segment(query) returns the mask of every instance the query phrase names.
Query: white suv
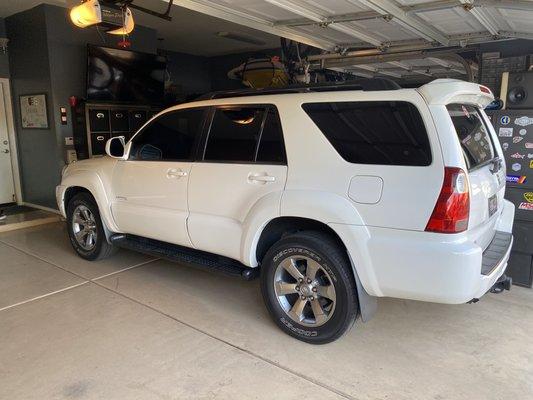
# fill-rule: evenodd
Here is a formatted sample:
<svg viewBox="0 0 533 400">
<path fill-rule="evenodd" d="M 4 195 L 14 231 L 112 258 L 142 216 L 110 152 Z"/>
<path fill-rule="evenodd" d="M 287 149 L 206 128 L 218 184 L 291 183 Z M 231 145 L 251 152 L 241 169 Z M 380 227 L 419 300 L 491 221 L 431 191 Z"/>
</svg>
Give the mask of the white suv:
<svg viewBox="0 0 533 400">
<path fill-rule="evenodd" d="M 81 257 L 92 261 L 109 255 L 117 245 L 249 278 L 261 269 L 261 288 L 267 308 L 280 328 L 294 337 L 312 343 L 327 343 L 343 335 L 359 315 L 366 321 L 373 315 L 377 297 L 392 297 L 452 304 L 476 301 L 489 290 L 500 291 L 510 285 L 504 274 L 512 242 L 513 205 L 504 199 L 505 167 L 499 142 L 483 108 L 494 99 L 488 88 L 456 80 L 436 80 L 417 89 L 402 89 L 385 80 L 369 80 L 346 86 L 239 92 L 214 95 L 208 99 L 169 108 L 149 120 L 127 144 L 121 136 L 110 139 L 105 149 L 110 156 L 77 162 L 66 167 L 56 192 L 58 204 L 67 221 L 71 244 Z"/>
</svg>

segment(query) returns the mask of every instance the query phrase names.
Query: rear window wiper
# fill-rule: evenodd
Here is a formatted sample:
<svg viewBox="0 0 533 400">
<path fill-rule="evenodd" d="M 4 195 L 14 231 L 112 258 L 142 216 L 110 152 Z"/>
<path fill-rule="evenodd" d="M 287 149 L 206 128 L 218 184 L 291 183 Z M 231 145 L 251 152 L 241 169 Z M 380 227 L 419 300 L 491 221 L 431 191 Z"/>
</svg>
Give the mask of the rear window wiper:
<svg viewBox="0 0 533 400">
<path fill-rule="evenodd" d="M 496 157 L 490 161 L 491 167 L 490 169 L 491 173 L 495 174 L 496 173 L 502 168 L 503 164 L 502 160 L 500 157 Z"/>
</svg>

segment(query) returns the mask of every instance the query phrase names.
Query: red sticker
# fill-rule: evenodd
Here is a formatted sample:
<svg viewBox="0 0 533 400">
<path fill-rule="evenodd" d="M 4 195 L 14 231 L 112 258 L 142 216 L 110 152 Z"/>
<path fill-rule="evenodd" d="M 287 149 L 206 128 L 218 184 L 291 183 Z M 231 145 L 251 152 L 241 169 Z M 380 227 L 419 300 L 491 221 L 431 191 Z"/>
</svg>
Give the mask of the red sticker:
<svg viewBox="0 0 533 400">
<path fill-rule="evenodd" d="M 524 210 L 533 211 L 533 203 L 521 202 L 518 208 L 522 210 Z"/>
</svg>

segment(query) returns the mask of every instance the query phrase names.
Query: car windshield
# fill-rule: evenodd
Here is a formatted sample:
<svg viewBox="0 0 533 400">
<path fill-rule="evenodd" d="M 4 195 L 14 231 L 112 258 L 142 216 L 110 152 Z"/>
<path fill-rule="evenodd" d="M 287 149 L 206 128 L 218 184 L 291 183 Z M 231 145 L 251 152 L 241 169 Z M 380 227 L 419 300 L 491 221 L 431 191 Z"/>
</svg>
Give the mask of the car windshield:
<svg viewBox="0 0 533 400">
<path fill-rule="evenodd" d="M 469 170 L 470 170 L 495 158 L 496 153 L 494 147 L 491 137 L 478 109 L 474 105 L 456 104 L 449 104 L 447 108 L 458 136 Z"/>
</svg>

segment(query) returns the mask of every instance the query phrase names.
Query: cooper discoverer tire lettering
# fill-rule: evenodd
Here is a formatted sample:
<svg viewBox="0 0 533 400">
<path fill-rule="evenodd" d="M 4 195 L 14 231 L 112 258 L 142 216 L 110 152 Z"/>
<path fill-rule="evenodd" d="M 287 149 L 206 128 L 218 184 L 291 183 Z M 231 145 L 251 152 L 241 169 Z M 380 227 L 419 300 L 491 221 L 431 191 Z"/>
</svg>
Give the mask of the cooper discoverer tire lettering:
<svg viewBox="0 0 533 400">
<path fill-rule="evenodd" d="M 354 323 L 358 312 L 357 292 L 350 262 L 343 247 L 329 236 L 321 232 L 303 231 L 283 238 L 273 245 L 264 257 L 261 272 L 261 289 L 266 306 L 274 320 L 281 329 L 290 335 L 308 343 L 319 344 L 328 343 L 343 335 Z"/>
</svg>

